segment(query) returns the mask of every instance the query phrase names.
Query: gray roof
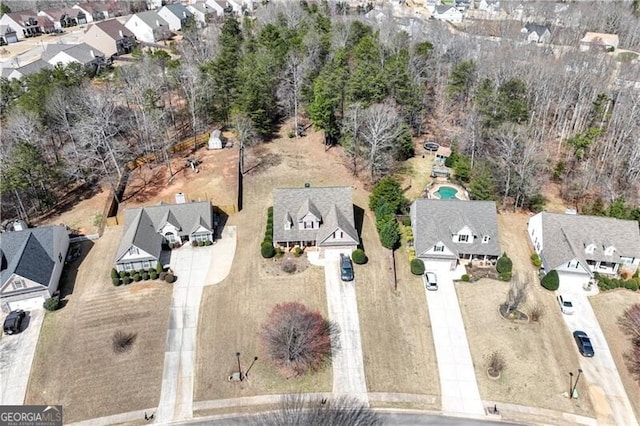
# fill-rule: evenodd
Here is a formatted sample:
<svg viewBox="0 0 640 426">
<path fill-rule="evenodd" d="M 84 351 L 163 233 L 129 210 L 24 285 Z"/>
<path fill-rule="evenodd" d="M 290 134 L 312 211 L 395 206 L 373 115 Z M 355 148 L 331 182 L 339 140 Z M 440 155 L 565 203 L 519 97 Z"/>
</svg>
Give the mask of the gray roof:
<svg viewBox="0 0 640 426">
<path fill-rule="evenodd" d="M 164 237 L 158 232 L 165 224 L 169 223 L 179 228 L 179 236 L 191 235 L 201 225 L 209 231 L 213 232 L 212 208 L 209 202 L 194 202 L 181 204 L 163 204 L 147 207 L 126 209 L 124 215 L 124 231 L 116 258 L 117 263 L 132 245 L 152 255 L 154 259 L 158 259 L 161 252 Z"/>
<path fill-rule="evenodd" d="M 544 25 L 540 25 L 533 23 L 527 23 L 524 28 L 526 29 L 528 33 L 535 32 L 539 37 L 544 35 L 545 31 L 550 31 L 548 27 Z"/>
<path fill-rule="evenodd" d="M 451 200 L 418 199 L 411 205 L 411 214 L 416 254 L 418 258 L 440 241 L 457 256 L 461 254 L 469 254 L 499 256 L 501 253 L 497 223 L 497 214 L 495 202 L 491 201 L 473 201 Z M 452 236 L 466 226 L 470 228 L 475 238 L 472 243 L 460 243 L 452 241 Z M 482 243 L 482 236 L 490 236 L 488 243 Z"/>
<path fill-rule="evenodd" d="M 213 11 L 212 7 L 207 4 L 203 2 L 197 2 L 189 5 L 203 14 L 212 13 Z"/>
<path fill-rule="evenodd" d="M 453 6 L 449 5 L 437 5 L 435 9 L 435 14 L 443 14 L 445 13 L 450 9 L 458 10 Z"/>
<path fill-rule="evenodd" d="M 321 187 L 311 188 L 279 188 L 274 190 L 273 233 L 274 242 L 317 241 L 318 245 L 331 247 L 332 243 L 324 241 L 339 228 L 353 240 L 354 244 L 359 244 L 358 234 L 355 228 L 354 211 L 350 187 Z M 298 229 L 298 223 L 308 212 L 320 219 L 320 229 Z M 287 220 L 292 224 L 291 229 L 287 230 L 284 225 Z"/>
<path fill-rule="evenodd" d="M 4 67 L 0 68 L 0 76 L 4 78 L 9 78 L 9 76 L 14 70 L 14 68 L 8 67 Z"/>
<path fill-rule="evenodd" d="M 193 14 L 183 5 L 179 3 L 172 3 L 174 4 L 170 4 L 163 6 L 165 7 L 173 14 L 180 19 L 187 18 L 191 17 Z"/>
<path fill-rule="evenodd" d="M 16 33 L 16 32 L 11 26 L 7 25 L 0 25 L 0 35 L 4 35 L 9 34 Z"/>
<path fill-rule="evenodd" d="M 15 69 L 18 72 L 24 76 L 40 72 L 44 69 L 50 69 L 53 67 L 49 63 L 41 59 L 37 60 L 24 66 Z"/>
<path fill-rule="evenodd" d="M 92 47 L 85 43 L 79 44 L 53 44 L 47 45 L 43 54 L 42 55 L 42 60 L 49 61 L 59 53 L 64 51 L 64 52 L 84 65 L 88 64 L 95 60 L 95 57 L 105 57 L 104 53 Z"/>
<path fill-rule="evenodd" d="M 119 40 L 124 37 L 121 37 L 120 32 L 125 37 L 134 37 L 134 34 L 120 22 L 116 19 L 108 19 L 110 20 L 98 21 L 100 22 L 90 24 L 85 32 L 86 33 L 90 29 L 92 25 L 95 25 L 106 33 L 114 40 Z"/>
<path fill-rule="evenodd" d="M 0 286 L 4 284 L 13 273 L 48 287 L 55 264 L 56 255 L 54 251 L 54 230 L 62 226 L 47 226 L 47 227 L 35 228 L 19 231 L 0 233 L 0 255 L 2 264 L 0 274 Z"/>
<path fill-rule="evenodd" d="M 164 27 L 168 29 L 169 25 L 156 11 L 151 10 L 137 13 L 134 15 L 137 16 L 145 23 L 150 27 L 154 29 L 158 27 L 156 23 L 159 23 L 160 27 Z"/>
<path fill-rule="evenodd" d="M 637 221 L 614 219 L 616 218 L 580 215 L 571 215 L 544 212 L 540 213 L 542 220 L 543 246 L 542 255 L 549 268 L 553 269 L 573 259 L 577 259 L 589 271 L 586 260 L 615 262 L 620 264 L 620 257 L 640 258 L 640 229 Z M 604 255 L 604 249 L 612 245 L 615 249 L 613 255 Z M 593 253 L 586 253 L 585 248 L 591 244 L 595 244 L 595 249 Z"/>
</svg>

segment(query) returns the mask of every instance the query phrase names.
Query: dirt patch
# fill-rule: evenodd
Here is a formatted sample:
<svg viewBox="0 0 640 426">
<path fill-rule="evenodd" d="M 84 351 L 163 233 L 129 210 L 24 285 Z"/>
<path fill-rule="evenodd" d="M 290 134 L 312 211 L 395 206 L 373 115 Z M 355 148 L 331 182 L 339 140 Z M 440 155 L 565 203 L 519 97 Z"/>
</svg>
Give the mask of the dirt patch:
<svg viewBox="0 0 640 426">
<path fill-rule="evenodd" d="M 298 257 L 296 257 L 289 253 L 287 253 L 281 258 L 263 259 L 260 263 L 260 272 L 262 277 L 266 278 L 287 277 L 302 273 L 310 266 L 306 253 L 305 253 Z"/>
<path fill-rule="evenodd" d="M 625 364 L 624 357 L 624 353 L 629 352 L 631 348 L 631 343 L 621 330 L 617 324 L 617 318 L 630 306 L 635 303 L 640 303 L 640 293 L 634 292 L 624 289 L 618 289 L 600 293 L 599 295 L 589 298 L 600 325 L 604 333 L 624 386 L 635 412 L 636 418 L 640 418 L 640 385 L 629 373 Z"/>
<path fill-rule="evenodd" d="M 42 333 L 37 348 L 25 402 L 27 404 L 62 404 L 65 408 L 65 420 L 71 422 L 157 406 L 160 394 L 166 337 L 172 288 L 169 284 L 158 282 L 147 282 L 116 287 L 111 284 L 109 273 L 122 230 L 118 227 L 106 229 L 103 237 L 93 243 L 85 244 L 84 257 L 70 266 L 78 271 L 66 271 L 67 280 L 61 291 L 66 296 L 64 309 L 45 315 Z M 117 331 L 135 334 L 136 338 L 128 351 L 118 354 L 113 351 L 112 338 Z"/>
</svg>

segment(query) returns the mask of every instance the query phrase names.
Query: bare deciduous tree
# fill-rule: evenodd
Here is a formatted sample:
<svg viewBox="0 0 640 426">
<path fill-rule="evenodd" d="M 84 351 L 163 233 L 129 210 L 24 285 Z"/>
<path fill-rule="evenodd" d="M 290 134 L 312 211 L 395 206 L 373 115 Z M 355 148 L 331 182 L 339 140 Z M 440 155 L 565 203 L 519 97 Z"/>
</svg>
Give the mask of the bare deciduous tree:
<svg viewBox="0 0 640 426">
<path fill-rule="evenodd" d="M 501 308 L 501 312 L 503 312 L 503 316 L 507 317 L 512 312 L 518 309 L 518 307 L 526 301 L 526 290 L 527 284 L 526 280 L 519 273 L 515 278 L 511 280 L 509 290 L 505 301 Z"/>
<path fill-rule="evenodd" d="M 393 160 L 397 140 L 402 131 L 402 122 L 394 105 L 388 102 L 380 104 L 373 104 L 364 111 L 363 118 L 363 123 L 361 132 L 366 151 L 367 158 L 366 163 L 371 179 L 374 181 L 391 168 Z"/>
<path fill-rule="evenodd" d="M 264 346 L 269 356 L 276 365 L 285 371 L 299 375 L 318 368 L 331 357 L 332 349 L 337 349 L 338 344 L 339 330 L 337 324 L 327 320 L 318 312 L 309 311 L 303 304 L 293 302 L 276 305 L 270 314 L 267 322 L 263 325 L 261 335 Z"/>
<path fill-rule="evenodd" d="M 640 304 L 636 303 L 627 308 L 624 312 L 618 319 L 618 324 L 622 329 L 624 333 L 628 335 L 631 339 L 640 344 Z"/>
</svg>

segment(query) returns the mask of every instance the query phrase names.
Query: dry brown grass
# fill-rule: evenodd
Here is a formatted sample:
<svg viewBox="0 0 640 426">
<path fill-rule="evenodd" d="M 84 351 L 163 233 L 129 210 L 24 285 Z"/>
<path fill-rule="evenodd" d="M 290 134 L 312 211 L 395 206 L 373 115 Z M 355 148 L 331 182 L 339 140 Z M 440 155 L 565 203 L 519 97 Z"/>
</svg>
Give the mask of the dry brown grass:
<svg viewBox="0 0 640 426">
<path fill-rule="evenodd" d="M 623 333 L 617 323 L 618 317 L 631 305 L 635 303 L 640 303 L 640 293 L 631 291 L 624 289 L 617 289 L 602 293 L 594 297 L 589 298 L 600 325 L 603 331 L 622 380 L 625 389 L 635 411 L 636 418 L 640 418 L 640 385 L 628 372 L 624 359 L 624 353 L 629 352 L 631 348 L 630 340 Z"/>
<path fill-rule="evenodd" d="M 124 287 L 115 287 L 110 283 L 109 270 L 121 233 L 121 228 L 108 228 L 102 238 L 96 241 L 80 265 L 72 294 L 68 296 L 64 309 L 46 315 L 34 361 L 25 403 L 30 404 L 63 404 L 65 412 L 65 421 L 76 421 L 157 406 L 160 393 L 166 336 L 172 287 L 165 283 L 144 282 Z M 117 354 L 113 352 L 112 337 L 119 330 L 125 333 L 137 333 L 137 337 L 128 352 Z"/>
<path fill-rule="evenodd" d="M 528 299 L 523 309 L 526 314 L 531 306 L 541 306 L 546 313 L 539 323 L 520 323 L 504 320 L 497 309 L 504 301 L 509 287 L 508 283 L 486 279 L 473 283 L 458 283 L 456 286 L 480 391 L 483 399 L 533 406 L 593 416 L 593 410 L 589 397 L 571 401 L 560 394 L 568 392 L 569 380 L 568 372 L 575 371 L 579 364 L 573 341 L 563 322 L 553 294 L 540 287 L 535 278 L 535 270 L 529 258 L 531 252 L 526 234 L 527 215 L 510 213 L 498 215 L 501 247 L 513 261 L 514 273 L 522 273 L 529 278 Z M 506 367 L 499 380 L 488 379 L 487 371 L 487 358 L 495 351 L 499 351 L 505 357 Z M 579 394 L 588 395 L 585 381 L 578 385 Z"/>
</svg>

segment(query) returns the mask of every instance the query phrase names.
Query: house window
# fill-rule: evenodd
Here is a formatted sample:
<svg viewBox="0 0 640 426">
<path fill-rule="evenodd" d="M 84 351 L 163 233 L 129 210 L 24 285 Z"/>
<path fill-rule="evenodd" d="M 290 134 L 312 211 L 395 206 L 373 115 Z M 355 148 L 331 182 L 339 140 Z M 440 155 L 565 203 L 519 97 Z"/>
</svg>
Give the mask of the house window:
<svg viewBox="0 0 640 426">
<path fill-rule="evenodd" d="M 26 285 L 23 279 L 19 279 L 17 278 L 13 280 L 12 285 L 13 290 L 17 290 L 21 289 L 26 288 Z"/>
<path fill-rule="evenodd" d="M 208 241 L 209 239 L 209 235 L 207 234 L 198 234 L 193 236 L 196 241 Z"/>
<path fill-rule="evenodd" d="M 435 245 L 433 250 L 435 251 L 433 252 L 444 252 L 444 246 L 442 245 Z"/>
<path fill-rule="evenodd" d="M 143 261 L 142 264 L 143 269 L 147 269 L 151 268 L 151 264 L 150 261 Z"/>
<path fill-rule="evenodd" d="M 487 235 L 485 235 L 484 237 L 483 235 L 482 243 L 488 243 L 490 239 L 491 238 Z"/>
<path fill-rule="evenodd" d="M 139 249 L 137 247 L 133 246 L 132 246 L 129 251 L 130 255 L 138 255 L 139 253 Z"/>
<path fill-rule="evenodd" d="M 458 236 L 458 242 L 468 242 L 468 235 L 464 234 L 462 234 Z"/>
<path fill-rule="evenodd" d="M 124 266 L 124 270 L 127 271 L 131 271 L 135 268 L 133 268 L 133 264 L 131 263 L 125 263 Z"/>
</svg>

